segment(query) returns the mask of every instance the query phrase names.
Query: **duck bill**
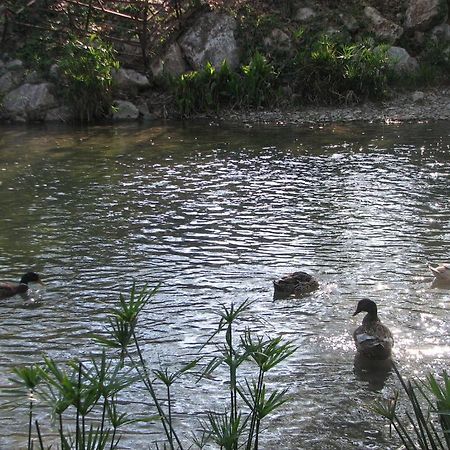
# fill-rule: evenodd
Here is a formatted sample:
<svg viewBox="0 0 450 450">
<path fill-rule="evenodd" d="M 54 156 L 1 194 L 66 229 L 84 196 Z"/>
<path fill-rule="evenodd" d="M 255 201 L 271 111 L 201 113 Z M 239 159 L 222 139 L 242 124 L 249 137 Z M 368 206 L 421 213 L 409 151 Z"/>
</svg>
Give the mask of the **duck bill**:
<svg viewBox="0 0 450 450">
<path fill-rule="evenodd" d="M 356 316 L 357 314 L 361 312 L 361 310 L 357 309 L 353 314 L 352 316 Z"/>
</svg>

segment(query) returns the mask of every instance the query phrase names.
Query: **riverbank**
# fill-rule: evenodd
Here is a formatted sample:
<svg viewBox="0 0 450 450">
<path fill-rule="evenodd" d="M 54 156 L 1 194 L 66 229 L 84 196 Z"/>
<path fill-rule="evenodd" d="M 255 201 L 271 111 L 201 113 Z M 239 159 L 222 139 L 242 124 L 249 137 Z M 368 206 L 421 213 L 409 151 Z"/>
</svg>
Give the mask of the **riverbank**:
<svg viewBox="0 0 450 450">
<path fill-rule="evenodd" d="M 426 90 L 401 93 L 387 100 L 380 102 L 367 102 L 363 104 L 348 106 L 317 106 L 303 107 L 293 110 L 286 110 L 278 109 L 271 111 L 266 110 L 245 112 L 239 111 L 228 111 L 222 112 L 214 118 L 230 122 L 239 122 L 249 125 L 261 123 L 285 125 L 289 124 L 308 125 L 337 122 L 354 122 L 358 121 L 384 123 L 407 122 L 450 119 L 450 87 L 440 87 Z"/>
</svg>

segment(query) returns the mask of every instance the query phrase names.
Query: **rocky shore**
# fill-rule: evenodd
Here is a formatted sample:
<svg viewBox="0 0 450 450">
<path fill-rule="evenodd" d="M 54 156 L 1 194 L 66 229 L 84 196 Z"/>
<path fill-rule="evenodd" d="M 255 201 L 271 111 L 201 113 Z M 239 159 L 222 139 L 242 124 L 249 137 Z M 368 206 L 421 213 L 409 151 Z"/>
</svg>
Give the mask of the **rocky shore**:
<svg viewBox="0 0 450 450">
<path fill-rule="evenodd" d="M 235 123 L 244 123 L 249 125 L 261 123 L 284 125 L 292 124 L 303 125 L 312 125 L 336 122 L 355 122 L 360 121 L 380 123 L 389 123 L 440 120 L 450 120 L 450 88 L 446 87 L 398 94 L 389 100 L 377 103 L 368 102 L 354 106 L 303 107 L 293 110 L 283 110 L 279 109 L 271 111 L 266 110 L 245 112 L 226 111 L 214 118 Z"/>
</svg>

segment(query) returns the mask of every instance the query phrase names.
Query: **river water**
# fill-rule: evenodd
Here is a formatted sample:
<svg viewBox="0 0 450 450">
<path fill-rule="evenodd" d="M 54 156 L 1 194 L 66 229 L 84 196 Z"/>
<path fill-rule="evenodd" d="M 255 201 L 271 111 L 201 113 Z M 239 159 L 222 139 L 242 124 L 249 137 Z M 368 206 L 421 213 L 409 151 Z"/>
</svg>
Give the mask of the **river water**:
<svg viewBox="0 0 450 450">
<path fill-rule="evenodd" d="M 427 263 L 449 262 L 450 222 L 450 123 L 336 125 L 308 127 L 220 125 L 208 122 L 191 124 L 127 125 L 112 127 L 73 128 L 55 127 L 0 127 L 0 279 L 18 280 L 29 268 L 41 273 L 46 288 L 34 288 L 26 301 L 17 295 L 0 303 L 0 449 L 26 447 L 27 419 L 24 410 L 4 408 L 9 398 L 11 367 L 40 362 L 44 353 L 61 362 L 72 357 L 88 358 L 96 348 L 89 334 L 103 331 L 107 311 L 135 280 L 138 285 L 162 283 L 154 302 L 144 311 L 140 329 L 145 357 L 153 364 L 175 364 L 193 357 L 217 325 L 219 305 L 253 300 L 249 313 L 255 332 L 292 340 L 299 349 L 268 378 L 272 387 L 289 388 L 289 401 L 271 417 L 261 439 L 263 449 L 382 449 L 397 448 L 386 424 L 368 409 L 377 398 L 390 396 L 399 383 L 391 373 L 380 379 L 354 369 L 354 349 L 351 334 L 363 317 L 351 317 L 358 300 L 368 296 L 377 302 L 380 317 L 395 335 L 395 359 L 404 376 L 422 376 L 448 368 L 450 357 L 450 290 L 432 288 Z M 185 438 L 205 409 L 222 404 L 226 387 L 219 381 L 205 385 L 182 381 L 177 391 L 175 409 Z M 320 290 L 302 298 L 273 300 L 272 280 L 294 270 L 307 270 L 320 280 Z M 152 426 L 136 424 L 130 428 L 122 443 L 124 448 L 152 448 L 159 435 Z"/>
</svg>

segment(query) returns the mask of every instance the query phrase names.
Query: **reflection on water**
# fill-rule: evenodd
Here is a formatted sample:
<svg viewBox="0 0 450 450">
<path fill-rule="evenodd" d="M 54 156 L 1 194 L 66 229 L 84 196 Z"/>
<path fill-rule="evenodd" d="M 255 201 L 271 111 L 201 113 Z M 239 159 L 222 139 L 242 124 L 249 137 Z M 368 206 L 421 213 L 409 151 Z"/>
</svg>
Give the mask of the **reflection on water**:
<svg viewBox="0 0 450 450">
<path fill-rule="evenodd" d="M 368 404 L 397 385 L 390 371 L 373 380 L 373 373 L 354 364 L 352 332 L 359 322 L 351 316 L 356 302 L 365 296 L 373 299 L 383 311 L 383 321 L 395 335 L 394 360 L 405 374 L 421 375 L 447 367 L 450 355 L 448 310 L 450 290 L 431 288 L 432 278 L 426 262 L 448 262 L 450 161 L 448 122 L 432 124 L 396 125 L 345 125 L 311 128 L 235 127 L 196 125 L 127 126 L 83 129 L 43 128 L 0 128 L 0 278 L 16 280 L 29 268 L 42 274 L 47 288 L 33 291 L 29 302 L 16 297 L 2 301 L 1 327 L 0 384 L 7 387 L 11 366 L 39 361 L 43 352 L 61 361 L 71 356 L 87 357 L 94 347 L 89 334 L 102 331 L 104 318 L 120 292 L 128 290 L 134 278 L 140 283 L 163 283 L 156 300 L 146 311 L 141 324 L 146 358 L 156 362 L 192 357 L 216 327 L 218 305 L 253 299 L 252 314 L 262 320 L 251 322 L 255 330 L 292 340 L 300 348 L 269 381 L 280 387 L 288 387 L 292 399 L 275 415 L 263 437 L 264 448 L 299 449 L 394 448 L 385 423 L 371 414 Z M 317 276 L 321 284 L 319 290 L 301 298 L 273 300 L 273 280 L 293 270 L 304 270 Z M 199 389 L 184 381 L 177 391 L 176 413 L 200 412 L 211 406 L 222 406 L 223 392 L 217 384 L 201 387 L 203 395 L 191 394 Z M 0 437 L 0 448 L 18 447 L 26 440 L 23 411 L 1 410 L 0 419 L 5 430 Z M 154 441 L 146 426 L 138 425 L 122 444 L 134 449 Z M 197 420 L 189 417 L 182 424 L 188 431 Z"/>
</svg>

